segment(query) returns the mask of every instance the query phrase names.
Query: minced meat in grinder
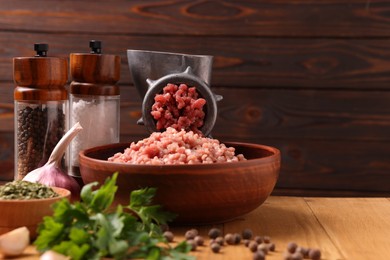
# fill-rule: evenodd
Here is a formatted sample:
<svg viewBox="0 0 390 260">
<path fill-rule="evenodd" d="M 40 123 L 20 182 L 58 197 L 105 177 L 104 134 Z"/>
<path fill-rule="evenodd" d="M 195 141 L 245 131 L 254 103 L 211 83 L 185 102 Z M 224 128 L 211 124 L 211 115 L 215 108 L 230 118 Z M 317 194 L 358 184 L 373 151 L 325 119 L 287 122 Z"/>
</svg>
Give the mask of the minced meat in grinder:
<svg viewBox="0 0 390 260">
<path fill-rule="evenodd" d="M 128 63 L 135 87 L 143 100 L 142 105 L 142 117 L 137 123 L 145 126 L 149 132 L 157 132 L 156 123 L 151 114 L 151 110 L 156 94 L 162 93 L 163 89 L 168 83 L 177 84 L 185 84 L 188 86 L 195 87 L 200 96 L 207 101 L 204 108 L 205 114 L 203 126 L 199 130 L 206 136 L 210 136 L 216 121 L 217 115 L 217 102 L 222 100 L 222 96 L 214 94 L 210 88 L 210 83 L 213 57 L 206 55 L 194 55 L 175 53 L 138 50 L 127 50 Z"/>
</svg>

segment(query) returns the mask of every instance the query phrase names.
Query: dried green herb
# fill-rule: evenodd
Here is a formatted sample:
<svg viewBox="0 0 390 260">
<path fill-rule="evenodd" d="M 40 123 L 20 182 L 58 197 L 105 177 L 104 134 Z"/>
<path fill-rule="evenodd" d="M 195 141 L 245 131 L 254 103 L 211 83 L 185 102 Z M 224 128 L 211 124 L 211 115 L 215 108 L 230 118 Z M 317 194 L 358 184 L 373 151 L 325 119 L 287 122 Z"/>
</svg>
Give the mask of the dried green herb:
<svg viewBox="0 0 390 260">
<path fill-rule="evenodd" d="M 16 180 L 18 181 L 9 182 L 2 186 L 0 186 L 0 199 L 5 200 L 22 200 L 39 199 L 50 198 L 59 196 L 52 188 L 42 184 L 38 183 L 34 183 L 26 181 Z"/>
</svg>

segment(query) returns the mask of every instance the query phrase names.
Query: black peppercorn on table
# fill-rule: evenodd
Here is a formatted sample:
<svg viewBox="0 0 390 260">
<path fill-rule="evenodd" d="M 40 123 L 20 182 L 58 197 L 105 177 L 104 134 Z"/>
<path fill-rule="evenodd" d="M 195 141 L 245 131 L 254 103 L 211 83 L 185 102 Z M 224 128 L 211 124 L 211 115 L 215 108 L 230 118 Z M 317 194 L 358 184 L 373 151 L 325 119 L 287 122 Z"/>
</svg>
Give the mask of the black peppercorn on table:
<svg viewBox="0 0 390 260">
<path fill-rule="evenodd" d="M 174 237 L 173 244 L 184 240 L 187 230 L 195 228 L 204 239 L 204 245 L 197 247 L 195 251 L 189 253 L 199 259 L 254 259 L 253 254 L 245 244 L 243 237 L 238 244 L 230 245 L 224 244 L 216 254 L 212 251 L 208 235 L 211 228 L 218 228 L 222 235 L 241 233 L 246 229 L 250 229 L 252 236 L 252 241 L 256 236 L 267 237 L 268 243 L 274 243 L 275 247 L 274 251 L 268 251 L 264 258 L 273 260 L 284 259 L 289 242 L 294 242 L 301 247 L 319 249 L 321 253 L 321 259 L 333 260 L 340 259 L 366 260 L 371 259 L 382 260 L 389 259 L 390 253 L 389 239 L 390 235 L 390 198 L 316 198 L 271 196 L 262 206 L 245 216 L 222 224 L 202 226 L 193 226 L 171 227 Z M 39 259 L 39 255 L 31 245 L 19 259 Z"/>
</svg>

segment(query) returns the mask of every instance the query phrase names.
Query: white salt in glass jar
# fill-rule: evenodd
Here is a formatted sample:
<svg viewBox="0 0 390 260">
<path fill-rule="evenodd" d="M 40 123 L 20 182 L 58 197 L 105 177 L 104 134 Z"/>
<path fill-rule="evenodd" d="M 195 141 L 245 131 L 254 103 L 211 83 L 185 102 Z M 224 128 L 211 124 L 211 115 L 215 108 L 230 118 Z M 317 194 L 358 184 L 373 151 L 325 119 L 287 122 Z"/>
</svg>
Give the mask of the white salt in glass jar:
<svg viewBox="0 0 390 260">
<path fill-rule="evenodd" d="M 69 105 L 70 125 L 79 122 L 84 129 L 74 138 L 69 147 L 68 158 L 68 173 L 73 176 L 80 177 L 79 160 L 79 151 L 101 145 L 119 142 L 120 116 L 120 97 L 119 88 L 116 84 L 120 77 L 120 57 L 115 55 L 101 54 L 101 42 L 97 41 L 90 41 L 91 53 L 74 53 L 70 54 L 70 69 L 73 81 L 70 86 Z"/>
</svg>

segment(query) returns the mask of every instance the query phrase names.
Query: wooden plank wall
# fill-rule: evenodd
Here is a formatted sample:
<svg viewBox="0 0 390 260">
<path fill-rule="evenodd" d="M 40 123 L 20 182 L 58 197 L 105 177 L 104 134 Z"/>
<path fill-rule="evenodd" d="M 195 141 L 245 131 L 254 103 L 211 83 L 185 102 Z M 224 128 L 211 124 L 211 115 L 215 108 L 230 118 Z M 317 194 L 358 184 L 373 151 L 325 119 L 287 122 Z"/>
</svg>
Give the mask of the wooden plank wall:
<svg viewBox="0 0 390 260">
<path fill-rule="evenodd" d="M 49 55 L 67 57 L 72 52 L 87 52 L 90 39 L 102 40 L 104 53 L 116 54 L 122 57 L 121 81 L 121 141 L 134 141 L 148 135 L 144 128 L 135 124 L 140 115 L 141 101 L 133 85 L 127 64 L 126 49 L 140 49 L 214 55 L 212 91 L 225 97 L 219 104 L 218 117 L 213 136 L 223 141 L 239 141 L 259 143 L 275 146 L 282 151 L 282 167 L 276 192 L 285 194 L 348 195 L 390 194 L 390 1 L 360 0 L 271 0 L 257 1 L 159 0 L 138 1 L 124 0 L 100 1 L 74 0 L 0 0 L 0 158 L 2 178 L 13 176 L 13 89 L 12 58 L 18 56 L 31 56 L 33 43 L 46 41 L 50 46 Z"/>
</svg>

